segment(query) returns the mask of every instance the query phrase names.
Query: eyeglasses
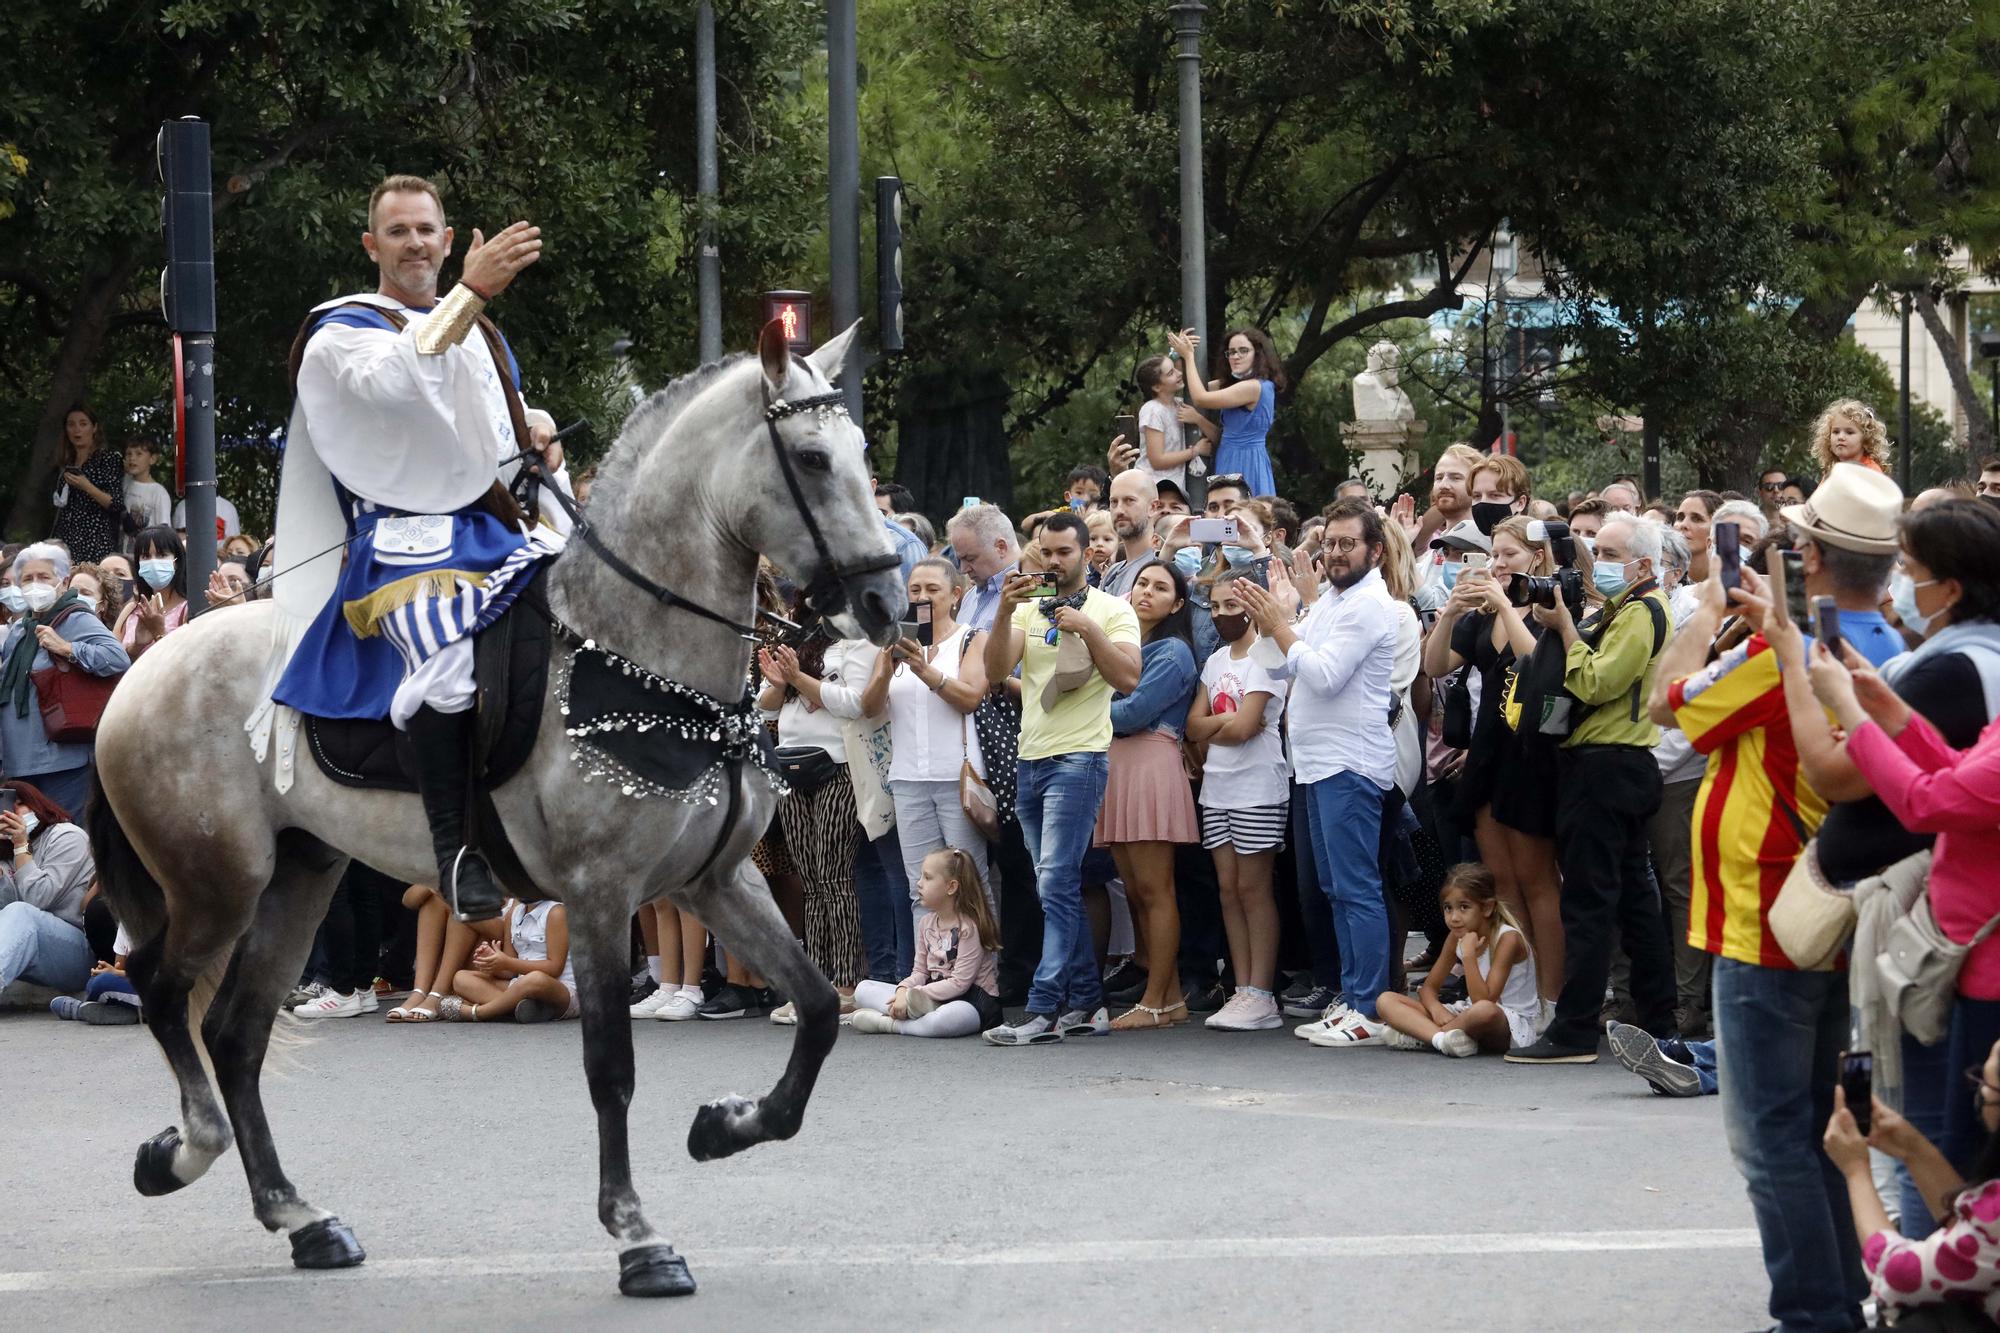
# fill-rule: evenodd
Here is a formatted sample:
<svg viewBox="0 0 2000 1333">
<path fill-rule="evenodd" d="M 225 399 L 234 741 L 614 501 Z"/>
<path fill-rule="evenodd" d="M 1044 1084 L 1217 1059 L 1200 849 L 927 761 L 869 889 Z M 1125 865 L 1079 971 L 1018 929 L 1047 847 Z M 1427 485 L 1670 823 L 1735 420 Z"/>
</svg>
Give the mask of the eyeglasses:
<svg viewBox="0 0 2000 1333">
<path fill-rule="evenodd" d="M 1329 549 L 1344 554 L 1349 553 L 1365 544 L 1365 539 L 1351 536 L 1345 536 L 1336 538 L 1324 539 L 1322 545 L 1323 549 Z"/>
<path fill-rule="evenodd" d="M 1232 347 L 1227 350 L 1227 355 L 1231 357 L 1244 356 L 1248 356 L 1253 354 L 1255 348 L 1247 347 Z"/>
</svg>

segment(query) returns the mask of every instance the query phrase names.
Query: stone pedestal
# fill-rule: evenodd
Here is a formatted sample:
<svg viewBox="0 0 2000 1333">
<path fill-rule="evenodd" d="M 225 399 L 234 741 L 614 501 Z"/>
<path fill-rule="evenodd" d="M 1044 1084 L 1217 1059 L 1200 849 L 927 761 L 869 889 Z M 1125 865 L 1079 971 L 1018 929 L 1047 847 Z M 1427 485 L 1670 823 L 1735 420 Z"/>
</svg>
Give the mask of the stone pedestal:
<svg viewBox="0 0 2000 1333">
<path fill-rule="evenodd" d="M 1341 424 L 1342 441 L 1349 454 L 1350 474 L 1361 478 L 1378 504 L 1387 505 L 1418 471 L 1419 446 L 1428 427 L 1425 422 L 1411 420 L 1355 421 Z"/>
</svg>

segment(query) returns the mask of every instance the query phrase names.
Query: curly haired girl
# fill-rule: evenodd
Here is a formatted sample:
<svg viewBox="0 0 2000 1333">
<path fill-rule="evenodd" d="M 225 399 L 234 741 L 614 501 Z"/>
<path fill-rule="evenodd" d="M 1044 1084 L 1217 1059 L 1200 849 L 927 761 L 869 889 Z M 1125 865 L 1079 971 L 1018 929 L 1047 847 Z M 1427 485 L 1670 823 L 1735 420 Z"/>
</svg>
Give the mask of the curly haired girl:
<svg viewBox="0 0 2000 1333">
<path fill-rule="evenodd" d="M 1849 399 L 1834 402 L 1821 413 L 1814 424 L 1812 449 L 1824 478 L 1836 462 L 1851 462 L 1886 474 L 1890 454 L 1885 425 L 1872 409 L 1860 401 Z"/>
</svg>

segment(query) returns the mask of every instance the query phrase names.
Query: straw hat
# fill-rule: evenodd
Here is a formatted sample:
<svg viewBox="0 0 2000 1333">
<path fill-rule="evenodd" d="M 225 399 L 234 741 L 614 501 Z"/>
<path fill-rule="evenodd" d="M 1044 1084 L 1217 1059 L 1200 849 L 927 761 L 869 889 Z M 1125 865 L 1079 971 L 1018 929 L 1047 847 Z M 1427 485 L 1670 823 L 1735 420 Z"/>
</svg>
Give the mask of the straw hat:
<svg viewBox="0 0 2000 1333">
<path fill-rule="evenodd" d="M 1785 521 L 1815 541 L 1853 551 L 1870 554 L 1894 554 L 1898 551 L 1897 522 L 1903 507 L 1903 496 L 1897 484 L 1884 474 L 1853 463 L 1837 462 L 1809 499 L 1800 504 L 1785 506 L 1778 512 Z"/>
</svg>

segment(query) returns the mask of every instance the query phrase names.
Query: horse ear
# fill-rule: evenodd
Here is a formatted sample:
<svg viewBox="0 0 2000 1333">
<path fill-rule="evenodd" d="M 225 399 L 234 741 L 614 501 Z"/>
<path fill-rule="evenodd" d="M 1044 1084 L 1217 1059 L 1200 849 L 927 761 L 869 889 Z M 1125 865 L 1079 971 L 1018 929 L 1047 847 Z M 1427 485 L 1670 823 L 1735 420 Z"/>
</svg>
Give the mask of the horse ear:
<svg viewBox="0 0 2000 1333">
<path fill-rule="evenodd" d="M 781 392 L 790 372 L 790 350 L 781 321 L 774 319 L 766 324 L 761 331 L 758 344 L 758 354 L 764 376 L 774 393 Z"/>
<path fill-rule="evenodd" d="M 809 354 L 808 359 L 830 382 L 837 382 L 845 369 L 849 352 L 859 329 L 858 319 L 840 334 Z"/>
</svg>

